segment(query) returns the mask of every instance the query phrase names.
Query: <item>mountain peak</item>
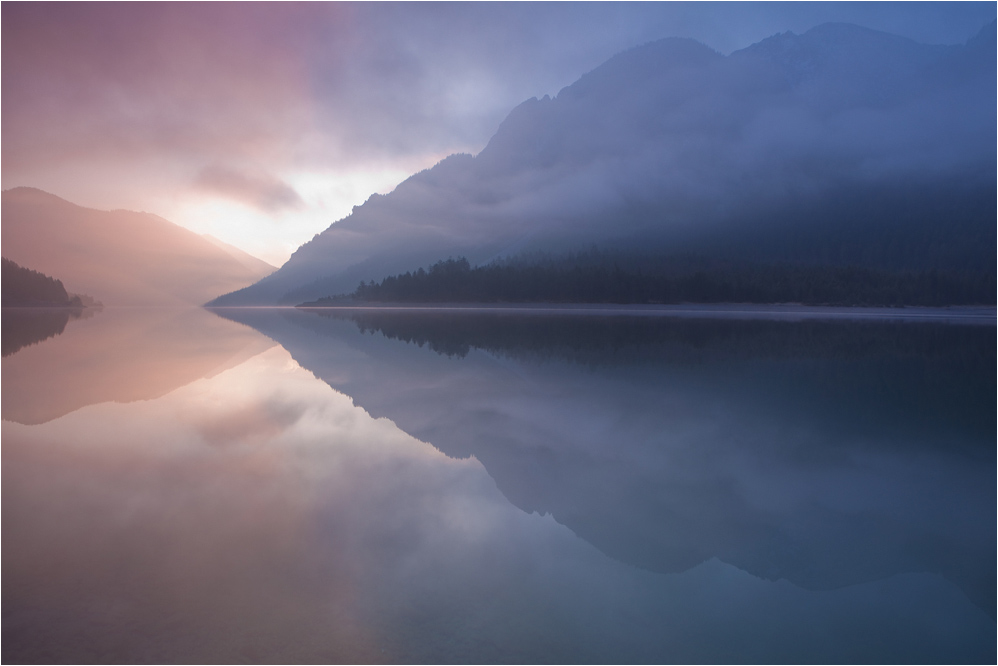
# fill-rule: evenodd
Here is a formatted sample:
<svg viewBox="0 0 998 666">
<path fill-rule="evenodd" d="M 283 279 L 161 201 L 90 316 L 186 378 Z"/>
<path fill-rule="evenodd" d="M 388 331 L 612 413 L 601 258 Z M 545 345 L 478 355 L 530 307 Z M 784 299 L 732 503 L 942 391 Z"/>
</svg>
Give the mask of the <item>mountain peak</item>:
<svg viewBox="0 0 998 666">
<path fill-rule="evenodd" d="M 922 45 L 907 38 L 849 23 L 830 22 L 818 25 L 799 35 L 789 31 L 774 35 L 733 53 L 732 55 L 761 54 L 772 56 L 783 53 L 798 53 L 805 52 L 823 59 L 843 59 L 872 58 L 892 50 L 908 52 L 914 49 L 930 49 L 934 47 Z"/>
<path fill-rule="evenodd" d="M 667 75 L 674 69 L 700 67 L 709 62 L 724 58 L 720 53 L 693 39 L 672 37 L 651 42 L 620 52 L 558 93 L 557 100 L 566 98 L 579 99 L 597 90 L 604 94 L 614 89 L 632 88 Z"/>
<path fill-rule="evenodd" d="M 34 187 L 26 186 L 19 186 L 2 190 L 2 196 L 4 201 L 15 199 L 23 200 L 27 199 L 52 202 L 60 202 L 66 204 L 70 203 L 58 196 Z"/>
</svg>

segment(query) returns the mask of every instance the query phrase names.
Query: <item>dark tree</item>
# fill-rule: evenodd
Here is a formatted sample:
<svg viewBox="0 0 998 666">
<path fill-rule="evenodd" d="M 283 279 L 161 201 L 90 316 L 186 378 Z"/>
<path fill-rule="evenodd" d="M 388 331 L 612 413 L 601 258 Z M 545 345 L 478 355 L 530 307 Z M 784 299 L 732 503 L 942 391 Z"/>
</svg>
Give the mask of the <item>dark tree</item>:
<svg viewBox="0 0 998 666">
<path fill-rule="evenodd" d="M 32 270 L 25 268 L 6 258 L 2 258 L 2 305 L 6 307 L 45 306 L 51 307 L 82 306 L 81 300 L 68 294 L 61 281 Z"/>
<path fill-rule="evenodd" d="M 760 264 L 711 261 L 701 257 L 662 257 L 607 253 L 594 249 L 588 252 L 554 257 L 544 255 L 515 258 L 472 268 L 466 258 L 448 259 L 424 269 L 384 278 L 381 282 L 362 282 L 353 294 L 322 299 L 305 305 L 333 305 L 346 302 L 404 303 L 598 303 L 640 304 L 665 303 L 794 303 L 818 305 L 895 306 L 992 305 L 996 300 L 996 282 L 993 270 L 887 270 L 848 265 Z"/>
</svg>

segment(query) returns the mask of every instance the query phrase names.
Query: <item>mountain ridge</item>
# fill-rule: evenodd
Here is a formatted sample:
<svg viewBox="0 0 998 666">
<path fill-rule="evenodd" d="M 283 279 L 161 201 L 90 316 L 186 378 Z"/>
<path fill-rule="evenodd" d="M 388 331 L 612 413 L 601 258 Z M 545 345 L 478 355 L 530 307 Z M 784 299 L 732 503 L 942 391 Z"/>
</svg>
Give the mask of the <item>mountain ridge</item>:
<svg viewBox="0 0 998 666">
<path fill-rule="evenodd" d="M 669 38 L 623 51 L 561 90 L 556 97 L 531 98 L 513 109 L 478 155 L 453 155 L 403 181 L 389 195 L 372 197 L 298 249 L 281 269 L 251 287 L 215 299 L 211 305 L 288 304 L 353 290 L 359 282 L 415 269 L 452 256 L 466 256 L 474 265 L 525 251 L 576 251 L 590 246 L 659 248 L 663 254 L 744 252 L 747 259 L 817 262 L 829 245 L 853 248 L 859 255 L 837 250 L 837 261 L 880 268 L 892 245 L 921 243 L 907 268 L 976 265 L 994 271 L 994 59 L 985 46 L 994 42 L 994 22 L 960 46 L 935 46 L 848 24 L 824 24 L 799 35 L 785 32 L 725 56 L 693 40 Z M 925 250 L 938 227 L 946 229 L 953 251 L 930 257 Z M 861 249 L 867 235 L 876 239 L 874 253 Z"/>
<path fill-rule="evenodd" d="M 220 292 L 254 283 L 273 269 L 261 261 L 255 265 L 191 231 L 154 214 L 122 210 L 104 211 L 80 206 L 38 188 L 18 187 L 2 191 L 3 228 L 2 237 L 4 256 L 18 263 L 51 275 L 58 275 L 69 291 L 89 294 L 106 305 L 200 305 Z"/>
</svg>

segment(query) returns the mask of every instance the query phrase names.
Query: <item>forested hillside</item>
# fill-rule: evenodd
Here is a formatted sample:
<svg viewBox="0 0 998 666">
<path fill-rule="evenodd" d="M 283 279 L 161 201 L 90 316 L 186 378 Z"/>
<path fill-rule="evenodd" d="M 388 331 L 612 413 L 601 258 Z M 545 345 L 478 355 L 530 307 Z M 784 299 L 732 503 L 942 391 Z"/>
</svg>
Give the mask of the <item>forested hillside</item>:
<svg viewBox="0 0 998 666">
<path fill-rule="evenodd" d="M 6 307 L 47 306 L 65 307 L 70 306 L 83 307 L 83 302 L 79 296 L 70 296 L 61 281 L 36 271 L 25 268 L 6 258 L 2 258 L 2 305 Z"/>
<path fill-rule="evenodd" d="M 465 258 L 442 260 L 425 269 L 387 277 L 378 282 L 362 282 L 352 294 L 309 302 L 303 306 L 325 306 L 355 302 L 396 303 L 616 303 L 639 304 L 662 303 L 789 303 L 841 305 L 916 305 L 925 306 L 994 304 L 996 299 L 995 275 L 982 271 L 894 271 L 852 266 L 785 264 L 741 264 L 712 261 L 695 257 L 626 256 L 592 252 L 561 257 L 499 262 L 473 268 Z"/>
</svg>

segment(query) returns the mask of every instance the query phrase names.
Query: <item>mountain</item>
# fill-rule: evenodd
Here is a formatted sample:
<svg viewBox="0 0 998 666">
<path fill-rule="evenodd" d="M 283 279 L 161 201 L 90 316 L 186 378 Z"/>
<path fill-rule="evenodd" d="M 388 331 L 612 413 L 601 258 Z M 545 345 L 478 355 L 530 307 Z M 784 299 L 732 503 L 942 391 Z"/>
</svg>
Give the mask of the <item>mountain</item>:
<svg viewBox="0 0 998 666">
<path fill-rule="evenodd" d="M 84 208 L 37 189 L 21 187 L 2 191 L 2 241 L 4 257 L 47 274 L 58 275 L 69 291 L 87 293 L 106 305 L 200 305 L 219 294 L 251 284 L 274 269 L 261 261 L 249 261 L 234 248 L 223 248 L 193 232 L 152 214 L 119 210 L 105 211 Z"/>
<path fill-rule="evenodd" d="M 258 272 L 264 274 L 269 274 L 276 270 L 276 267 L 252 255 L 209 234 L 201 234 L 201 237 L 225 252 L 248 270 L 254 272 Z"/>
<path fill-rule="evenodd" d="M 474 264 L 530 251 L 573 252 L 594 246 L 619 252 L 634 248 L 664 256 L 690 254 L 760 263 L 796 262 L 901 270 L 995 271 L 995 23 L 961 46 L 933 46 L 847 24 L 823 24 L 801 35 L 783 32 L 726 57 L 691 39 L 664 39 L 619 54 L 551 98 L 531 99 L 514 108 L 479 155 L 456 154 L 402 182 L 390 195 L 375 195 L 300 248 L 280 270 L 250 287 L 214 300 L 213 305 L 295 303 L 354 290 L 361 280 L 377 280 L 454 256 L 465 256 Z"/>
</svg>

